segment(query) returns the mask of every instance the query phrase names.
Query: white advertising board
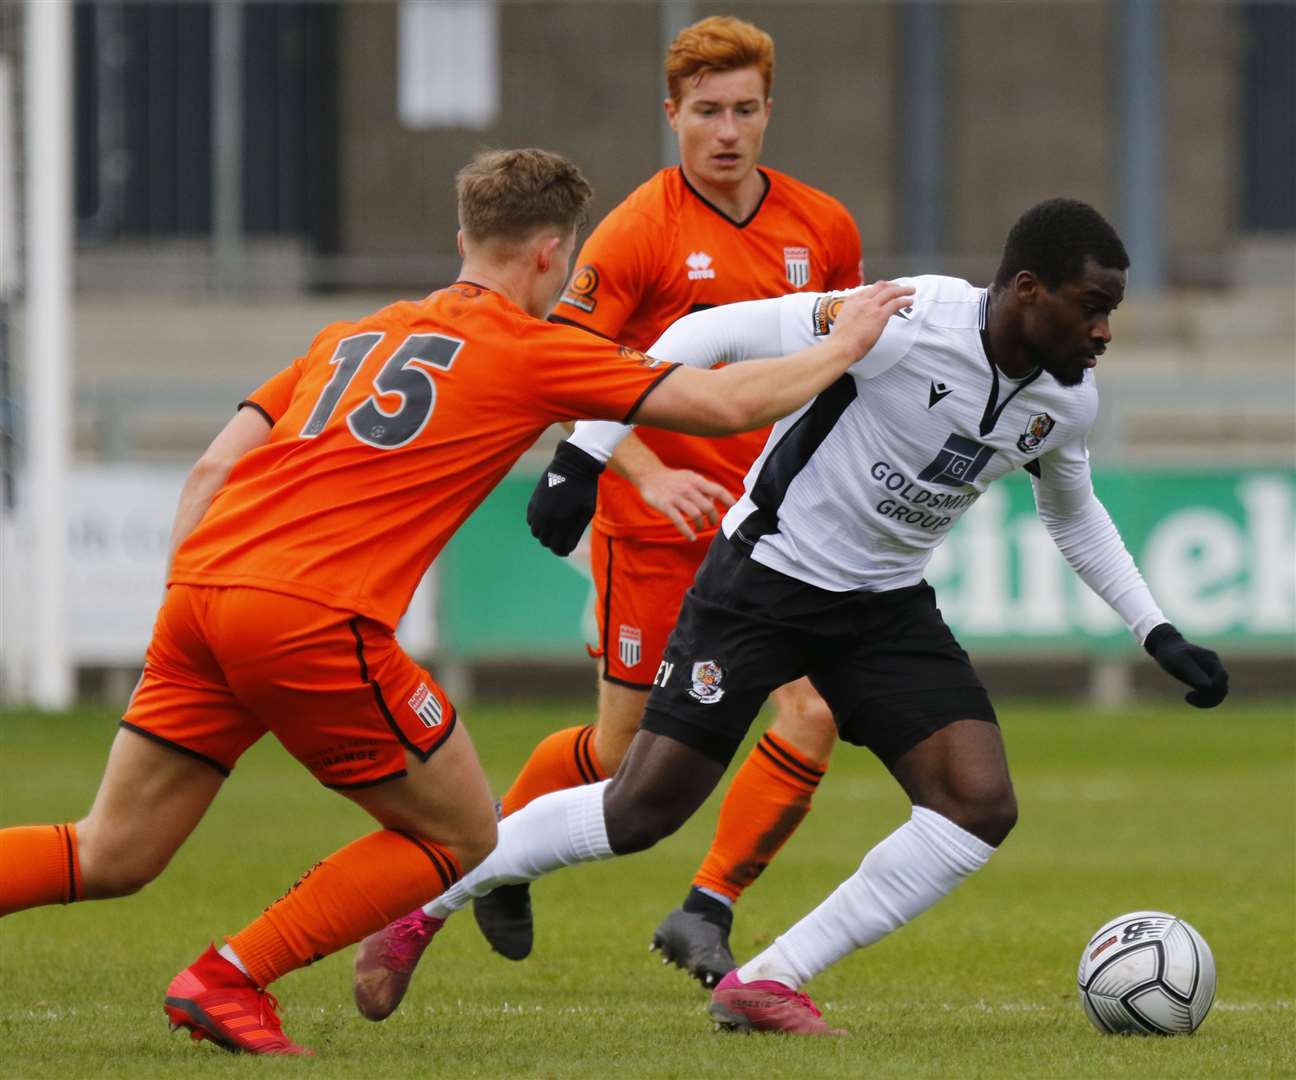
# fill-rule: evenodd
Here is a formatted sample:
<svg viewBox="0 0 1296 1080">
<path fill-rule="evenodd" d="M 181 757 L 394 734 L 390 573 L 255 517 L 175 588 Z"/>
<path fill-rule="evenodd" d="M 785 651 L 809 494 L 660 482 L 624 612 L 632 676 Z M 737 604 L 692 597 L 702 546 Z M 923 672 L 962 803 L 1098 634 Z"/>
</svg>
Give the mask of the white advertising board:
<svg viewBox="0 0 1296 1080">
<path fill-rule="evenodd" d="M 72 467 L 69 486 L 66 630 L 70 657 L 75 666 L 137 666 L 141 663 L 164 587 L 164 572 L 171 526 L 187 467 L 139 464 L 79 464 Z M 22 567 L 31 553 L 16 534 L 5 547 L 3 623 L 0 647 L 22 653 L 24 615 L 40 598 L 29 596 L 30 588 Z M 435 648 L 435 576 L 430 573 L 417 593 L 397 633 L 403 645 L 415 657 L 427 657 Z"/>
</svg>

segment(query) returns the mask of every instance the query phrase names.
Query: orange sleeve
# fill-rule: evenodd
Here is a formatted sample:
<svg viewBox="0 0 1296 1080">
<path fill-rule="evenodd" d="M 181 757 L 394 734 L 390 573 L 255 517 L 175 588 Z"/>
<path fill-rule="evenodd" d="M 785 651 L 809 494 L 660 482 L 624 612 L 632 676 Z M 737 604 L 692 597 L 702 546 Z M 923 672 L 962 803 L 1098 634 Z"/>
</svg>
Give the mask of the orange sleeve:
<svg viewBox="0 0 1296 1080">
<path fill-rule="evenodd" d="M 572 277 L 550 316 L 554 321 L 570 323 L 609 339 L 615 339 L 641 302 L 651 274 L 653 238 L 661 231 L 639 211 L 619 207 L 611 212 L 595 229 L 581 248 Z"/>
<path fill-rule="evenodd" d="M 829 291 L 854 288 L 864 283 L 860 233 L 851 215 L 842 206 L 831 255 L 831 265 L 826 286 Z"/>
<path fill-rule="evenodd" d="M 653 359 L 636 350 L 609 342 L 569 327 L 541 323 L 536 331 L 537 341 L 528 344 L 528 354 L 534 359 L 528 368 L 532 375 L 530 391 L 535 401 L 548 411 L 555 421 L 574 419 L 605 419 L 626 422 L 653 388 L 678 365 Z"/>
<path fill-rule="evenodd" d="M 306 357 L 300 357 L 288 367 L 273 376 L 239 403 L 239 408 L 250 407 L 261 413 L 272 426 L 282 417 L 287 410 L 306 363 Z"/>
</svg>

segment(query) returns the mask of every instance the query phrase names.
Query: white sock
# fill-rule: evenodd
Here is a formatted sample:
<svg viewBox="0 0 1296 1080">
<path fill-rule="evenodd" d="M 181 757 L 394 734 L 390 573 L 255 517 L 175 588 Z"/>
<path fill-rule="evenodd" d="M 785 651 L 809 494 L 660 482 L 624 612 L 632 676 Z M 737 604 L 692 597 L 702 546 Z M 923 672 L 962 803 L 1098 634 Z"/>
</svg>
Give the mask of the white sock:
<svg viewBox="0 0 1296 1080">
<path fill-rule="evenodd" d="M 428 915 L 444 919 L 471 901 L 490 892 L 500 885 L 534 880 L 560 867 L 608 858 L 613 855 L 607 836 L 602 797 L 610 780 L 556 791 L 538 798 L 499 822 L 498 843 L 491 855 L 457 883 L 423 908 Z"/>
<path fill-rule="evenodd" d="M 226 944 L 218 950 L 218 954 L 224 958 L 236 967 L 245 975 L 250 976 L 248 971 L 244 964 L 230 945 Z"/>
<path fill-rule="evenodd" d="M 926 808 L 914 807 L 911 819 L 872 849 L 865 857 L 858 870 L 815 909 L 777 939 L 773 945 L 738 970 L 740 980 L 773 979 L 795 989 L 854 950 L 872 944 L 922 913 L 953 890 L 963 879 L 985 864 L 996 849 L 947 819 Z"/>
</svg>

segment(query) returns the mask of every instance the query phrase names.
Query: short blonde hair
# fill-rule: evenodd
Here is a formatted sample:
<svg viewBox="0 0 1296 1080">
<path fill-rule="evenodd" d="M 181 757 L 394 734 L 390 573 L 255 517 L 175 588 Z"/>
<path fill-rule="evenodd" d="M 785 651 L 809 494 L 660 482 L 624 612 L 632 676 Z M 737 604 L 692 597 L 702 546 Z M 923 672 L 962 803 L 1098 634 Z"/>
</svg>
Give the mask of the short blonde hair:
<svg viewBox="0 0 1296 1080">
<path fill-rule="evenodd" d="M 481 241 L 496 238 L 511 240 L 524 239 L 538 227 L 555 227 L 565 232 L 581 227 L 586 222 L 588 205 L 593 196 L 593 189 L 575 164 L 560 154 L 540 149 L 487 150 L 478 154 L 455 176 L 460 227 L 471 240 Z"/>
<path fill-rule="evenodd" d="M 665 72 L 670 99 L 677 103 L 682 99 L 685 82 L 713 72 L 724 72 L 747 67 L 756 67 L 763 80 L 767 99 L 772 88 L 774 64 L 774 44 L 770 35 L 753 24 L 732 16 L 712 16 L 686 27 L 675 38 L 668 50 L 665 62 Z"/>
</svg>

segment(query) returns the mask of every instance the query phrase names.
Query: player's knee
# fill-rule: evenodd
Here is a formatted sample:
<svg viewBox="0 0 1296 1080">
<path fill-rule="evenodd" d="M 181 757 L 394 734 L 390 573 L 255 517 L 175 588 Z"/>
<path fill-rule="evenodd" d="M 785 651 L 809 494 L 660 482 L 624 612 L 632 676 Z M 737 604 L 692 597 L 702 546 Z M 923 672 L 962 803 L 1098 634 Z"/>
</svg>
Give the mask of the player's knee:
<svg viewBox="0 0 1296 1080">
<path fill-rule="evenodd" d="M 1007 786 L 963 793 L 948 815 L 958 825 L 984 842 L 997 847 L 1008 835 L 1016 824 L 1018 816 L 1017 802 L 1011 787 Z"/>
<path fill-rule="evenodd" d="M 824 700 L 815 693 L 807 693 L 800 696 L 793 706 L 784 704 L 784 699 L 780 699 L 778 717 L 770 730 L 807 758 L 817 762 L 825 762 L 830 756 L 837 739 L 837 731 L 832 711 Z"/>
<path fill-rule="evenodd" d="M 601 719 L 595 730 L 593 745 L 595 757 L 603 775 L 611 776 L 616 773 L 634 736 L 638 729 L 638 720 L 631 729 L 613 725 L 605 725 Z"/>
<path fill-rule="evenodd" d="M 468 873 L 487 858 L 495 848 L 498 840 L 497 824 L 493 811 L 488 818 L 483 818 L 462 831 L 449 846 L 458 860 L 464 874 Z"/>
</svg>

